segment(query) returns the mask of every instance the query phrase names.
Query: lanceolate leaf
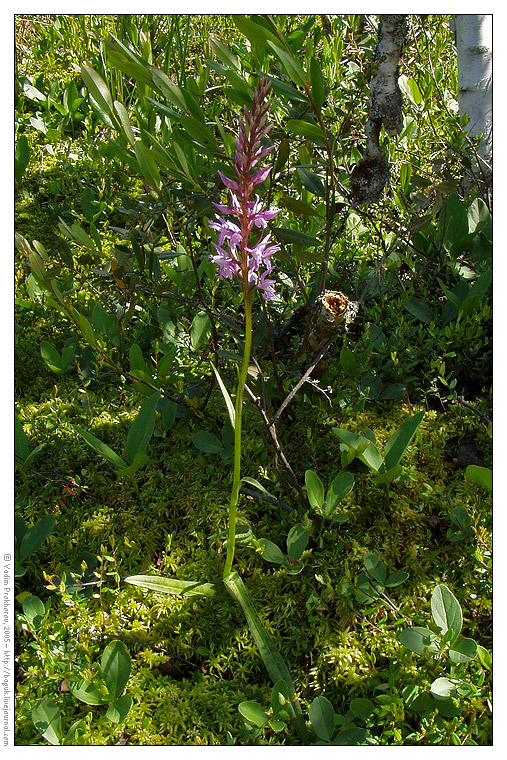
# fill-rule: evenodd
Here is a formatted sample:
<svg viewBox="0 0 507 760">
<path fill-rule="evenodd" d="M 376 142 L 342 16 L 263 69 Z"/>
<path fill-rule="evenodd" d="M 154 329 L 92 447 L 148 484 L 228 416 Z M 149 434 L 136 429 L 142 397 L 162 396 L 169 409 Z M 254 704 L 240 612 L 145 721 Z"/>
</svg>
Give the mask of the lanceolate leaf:
<svg viewBox="0 0 507 760">
<path fill-rule="evenodd" d="M 38 522 L 27 529 L 22 536 L 19 551 L 18 561 L 22 562 L 34 553 L 40 549 L 42 545 L 53 529 L 55 523 L 55 519 L 53 515 L 44 515 Z"/>
<path fill-rule="evenodd" d="M 275 234 L 282 242 L 300 244 L 309 247 L 317 247 L 321 245 L 320 241 L 318 239 L 299 231 L 282 227 L 278 227 L 273 230 Z"/>
<path fill-rule="evenodd" d="M 215 596 L 217 592 L 215 584 L 211 583 L 202 583 L 191 581 L 186 581 L 156 576 L 142 575 L 127 576 L 124 580 L 128 583 L 158 592 L 163 593 L 186 596 Z"/>
<path fill-rule="evenodd" d="M 118 128 L 119 124 L 118 119 L 113 109 L 113 101 L 107 85 L 97 72 L 88 64 L 84 63 L 81 67 L 81 73 L 83 80 L 93 99 L 96 103 L 102 116 L 108 121 L 110 125 Z"/>
<path fill-rule="evenodd" d="M 298 168 L 297 173 L 304 187 L 316 196 L 324 198 L 325 196 L 325 188 L 321 178 L 319 176 L 305 168 Z"/>
<path fill-rule="evenodd" d="M 241 605 L 254 640 L 266 668 L 274 684 L 283 679 L 287 685 L 290 702 L 286 705 L 301 738 L 307 739 L 307 733 L 302 714 L 301 708 L 296 696 L 294 686 L 287 667 L 276 646 L 264 627 L 253 605 L 246 588 L 238 574 L 234 572 L 224 579 L 224 583 L 231 594 Z"/>
<path fill-rule="evenodd" d="M 220 453 L 224 448 L 223 443 L 214 434 L 203 431 L 198 431 L 193 434 L 191 439 L 193 444 L 201 451 L 205 453 Z"/>
<path fill-rule="evenodd" d="M 300 63 L 286 50 L 282 47 L 280 42 L 268 39 L 267 44 L 272 50 L 281 62 L 286 72 L 293 82 L 304 89 L 306 84 L 307 77 Z"/>
<path fill-rule="evenodd" d="M 147 448 L 155 427 L 156 407 L 161 395 L 156 391 L 143 403 L 128 433 L 126 445 L 126 457 L 129 464 L 132 465 L 136 454 L 145 452 Z"/>
<path fill-rule="evenodd" d="M 297 216 L 316 216 L 320 214 L 310 205 L 298 199 L 287 196 L 283 196 L 280 200 L 280 205 L 293 213 Z"/>
<path fill-rule="evenodd" d="M 123 478 L 132 478 L 138 471 L 142 467 L 149 461 L 149 457 L 144 453 L 136 453 L 133 460 L 132 464 L 128 467 L 124 469 L 116 470 L 116 476 Z"/>
<path fill-rule="evenodd" d="M 22 424 L 15 412 L 15 458 L 16 464 L 24 463 L 28 457 L 30 452 Z"/>
<path fill-rule="evenodd" d="M 224 398 L 233 430 L 235 429 L 235 409 L 228 391 L 224 383 L 223 382 L 219 373 L 215 366 L 211 364 Z"/>
<path fill-rule="evenodd" d="M 310 73 L 312 89 L 312 97 L 316 107 L 319 112 L 322 108 L 324 101 L 324 81 L 322 71 L 322 67 L 315 57 L 312 57 L 310 64 Z"/>
<path fill-rule="evenodd" d="M 386 470 L 393 469 L 400 461 L 408 446 L 424 417 L 424 411 L 419 413 L 408 419 L 396 430 L 387 443 L 385 449 L 385 462 Z"/>
<path fill-rule="evenodd" d="M 267 41 L 271 41 L 275 45 L 281 44 L 277 37 L 263 26 L 253 21 L 246 16 L 237 14 L 232 16 L 233 21 L 241 33 L 249 39 L 252 43 L 265 45 Z"/>
<path fill-rule="evenodd" d="M 160 188 L 160 174 L 152 153 L 141 141 L 137 141 L 134 146 L 134 150 L 138 161 L 141 173 L 144 178 L 150 185 L 152 187 L 157 190 Z"/>
<path fill-rule="evenodd" d="M 71 425 L 72 429 L 84 438 L 84 439 L 92 448 L 109 462 L 117 468 L 121 470 L 127 468 L 128 464 L 108 446 L 90 433 L 75 425 Z"/>
<path fill-rule="evenodd" d="M 128 113 L 125 107 L 122 103 L 118 101 L 114 101 L 114 107 L 117 113 L 125 135 L 132 148 L 135 143 L 135 137 L 133 132 L 132 127 Z"/>
<path fill-rule="evenodd" d="M 323 134 L 320 128 L 317 124 L 310 122 L 299 120 L 288 120 L 286 125 L 290 132 L 298 136 L 301 136 L 317 140 L 323 140 Z"/>
</svg>

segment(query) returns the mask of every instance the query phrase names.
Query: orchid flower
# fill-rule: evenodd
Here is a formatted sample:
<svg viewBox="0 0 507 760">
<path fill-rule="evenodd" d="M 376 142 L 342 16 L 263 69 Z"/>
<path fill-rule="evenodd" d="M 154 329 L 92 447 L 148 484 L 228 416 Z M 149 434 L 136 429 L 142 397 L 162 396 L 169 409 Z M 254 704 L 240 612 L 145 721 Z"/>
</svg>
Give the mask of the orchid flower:
<svg viewBox="0 0 507 760">
<path fill-rule="evenodd" d="M 228 279 L 236 277 L 240 280 L 245 293 L 260 289 L 266 301 L 276 297 L 273 280 L 266 277 L 274 270 L 270 257 L 280 249 L 279 245 L 271 243 L 270 233 L 263 233 L 253 245 L 249 239 L 254 227 L 263 231 L 280 211 L 275 209 L 263 209 L 258 195 L 252 196 L 253 189 L 269 176 L 272 167 L 253 170 L 262 158 L 272 150 L 274 146 L 263 146 L 261 140 L 272 130 L 267 118 L 269 103 L 267 99 L 271 86 L 264 76 L 259 82 L 254 98 L 251 112 L 245 107 L 239 126 L 234 164 L 237 178 L 233 180 L 220 171 L 218 173 L 223 184 L 230 192 L 230 205 L 214 203 L 219 212 L 209 224 L 210 228 L 218 232 L 218 242 L 213 244 L 216 250 L 210 259 L 219 266 L 219 276 Z M 223 217 L 232 216 L 236 221 Z"/>
</svg>

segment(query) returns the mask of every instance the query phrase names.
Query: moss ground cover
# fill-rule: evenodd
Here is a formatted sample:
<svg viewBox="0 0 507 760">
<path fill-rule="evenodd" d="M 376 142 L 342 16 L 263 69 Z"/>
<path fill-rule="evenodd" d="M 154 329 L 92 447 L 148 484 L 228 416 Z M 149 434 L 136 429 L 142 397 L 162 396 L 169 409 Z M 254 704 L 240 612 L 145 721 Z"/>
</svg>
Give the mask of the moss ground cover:
<svg viewBox="0 0 507 760">
<path fill-rule="evenodd" d="M 212 203 L 224 198 L 215 170 L 229 171 L 238 112 L 251 101 L 261 71 L 273 79 L 273 173 L 265 193 L 280 210 L 277 300 L 268 306 L 254 299 L 253 350 L 243 414 L 242 474 L 258 484 L 245 483 L 238 505 L 235 567 L 248 589 L 263 625 L 287 663 L 313 742 L 388 745 L 491 744 L 491 495 L 483 480 L 491 466 L 491 393 L 490 214 L 483 196 L 464 197 L 459 181 L 460 161 L 467 155 L 461 122 L 444 119 L 441 101 L 451 102 L 457 79 L 444 17 L 415 18 L 402 67 L 406 115 L 401 136 L 384 144 L 394 168 L 383 205 L 358 209 L 343 190 L 360 149 L 377 27 L 375 17 L 331 16 L 331 36 L 322 17 L 121 16 L 17 17 L 17 138 L 26 137 L 31 156 L 16 189 L 16 231 L 23 238 L 16 255 L 16 411 L 32 461 L 16 466 L 16 516 L 30 527 L 52 514 L 55 527 L 23 562 L 24 572 L 16 580 L 16 744 L 46 744 L 47 728 L 33 717 L 54 702 L 62 719 L 61 743 L 80 745 L 288 745 L 302 743 L 293 723 L 276 713 L 269 679 L 241 609 L 223 589 L 213 597 L 162 595 L 124 582 L 127 576 L 146 574 L 186 581 L 219 582 L 226 558 L 233 447 L 226 404 L 211 368 L 216 365 L 232 394 L 243 345 L 243 303 L 231 283 L 220 281 L 210 260 Z M 277 450 L 260 411 L 271 418 L 313 358 L 305 342 L 325 266 L 328 286 L 362 298 L 358 318 L 335 342 L 276 422 Z M 462 638 L 476 643 L 473 657 L 448 654 L 451 634 L 437 653 L 412 651 L 399 640 L 403 628 L 432 627 L 432 595 L 441 585 L 451 590 L 463 613 Z M 100 665 L 107 644 L 123 642 L 131 664 L 125 689 L 129 710 L 112 720 Z M 138 415 L 157 392 L 155 421 L 140 454 L 147 456 L 132 474 L 122 474 L 104 449 L 126 459 Z M 323 520 L 308 498 L 308 470 L 327 487 L 340 472 L 353 473 L 353 487 Z M 401 426 L 421 411 L 425 417 L 401 450 L 390 480 L 364 462 L 367 443 L 384 459 Z M 306 541 L 302 554 L 292 556 L 287 539 L 295 526 Z M 352 453 L 335 429 L 368 436 Z M 279 32 L 286 47 L 259 41 L 259 28 Z M 436 695 L 436 680 L 446 677 L 454 691 Z M 125 113 L 97 90 L 97 75 Z M 329 703 L 335 738 L 321 719 Z M 309 90 L 300 79 L 299 65 L 312 76 Z M 57 43 L 63 33 L 70 44 L 63 58 Z M 105 698 L 93 704 L 90 688 Z"/>
</svg>

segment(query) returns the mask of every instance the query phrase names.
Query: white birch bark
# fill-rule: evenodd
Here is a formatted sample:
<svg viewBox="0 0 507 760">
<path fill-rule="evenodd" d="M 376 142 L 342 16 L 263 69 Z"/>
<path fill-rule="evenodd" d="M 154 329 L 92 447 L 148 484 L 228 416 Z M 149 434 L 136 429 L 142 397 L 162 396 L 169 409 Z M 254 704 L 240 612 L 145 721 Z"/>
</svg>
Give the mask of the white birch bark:
<svg viewBox="0 0 507 760">
<path fill-rule="evenodd" d="M 461 114 L 467 114 L 469 122 L 465 128 L 471 138 L 481 135 L 478 148 L 479 170 L 486 182 L 491 183 L 492 167 L 492 15 L 456 14 L 454 18 L 458 61 L 458 101 Z"/>
</svg>

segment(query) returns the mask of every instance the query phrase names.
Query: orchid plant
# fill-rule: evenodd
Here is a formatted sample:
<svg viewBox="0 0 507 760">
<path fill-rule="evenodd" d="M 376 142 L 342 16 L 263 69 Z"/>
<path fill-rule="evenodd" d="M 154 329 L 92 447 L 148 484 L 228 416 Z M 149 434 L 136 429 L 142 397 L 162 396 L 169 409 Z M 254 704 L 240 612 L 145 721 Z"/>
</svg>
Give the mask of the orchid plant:
<svg viewBox="0 0 507 760">
<path fill-rule="evenodd" d="M 237 508 L 242 480 L 241 473 L 241 429 L 243 400 L 252 344 L 252 302 L 256 290 L 260 291 L 266 302 L 275 298 L 274 282 L 270 277 L 273 270 L 272 257 L 281 247 L 273 243 L 266 226 L 278 215 L 279 210 L 264 208 L 258 194 L 252 196 L 255 188 L 269 176 L 272 167 L 258 168 L 259 163 L 274 147 L 262 143 L 272 127 L 268 120 L 270 82 L 262 76 L 255 93 L 251 112 L 245 107 L 239 125 L 234 163 L 236 179 L 232 179 L 219 171 L 220 180 L 230 192 L 230 205 L 215 203 L 218 212 L 209 224 L 210 228 L 218 232 L 218 242 L 213 244 L 215 252 L 210 259 L 219 266 L 219 277 L 239 280 L 244 304 L 245 334 L 243 355 L 234 405 L 217 369 L 213 367 L 226 403 L 234 434 L 234 452 L 233 479 L 228 515 L 227 553 L 223 573 L 223 582 L 229 592 L 242 608 L 254 640 L 276 689 L 282 694 L 288 712 L 303 740 L 308 736 L 300 705 L 286 664 L 262 623 L 239 575 L 233 570 L 236 536 Z M 178 580 L 145 575 L 126 577 L 127 582 L 163 593 L 198 596 L 215 596 L 220 594 L 216 584 Z"/>
<path fill-rule="evenodd" d="M 271 235 L 265 231 L 268 222 L 275 218 L 279 210 L 263 209 L 258 195 L 251 199 L 254 188 L 268 177 L 272 167 L 256 169 L 259 161 L 272 150 L 273 146 L 263 146 L 261 140 L 272 130 L 267 117 L 269 106 L 267 98 L 271 85 L 262 77 L 255 94 L 251 113 L 245 106 L 244 117 L 239 123 L 239 134 L 236 139 L 235 170 L 238 178 L 234 181 L 219 171 L 223 185 L 231 191 L 231 205 L 215 204 L 220 213 L 237 218 L 237 222 L 216 214 L 215 220 L 208 223 L 211 228 L 218 231 L 218 244 L 213 244 L 217 253 L 211 256 L 212 261 L 218 264 L 220 277 L 231 279 L 235 277 L 241 282 L 245 316 L 245 335 L 243 359 L 239 376 L 234 417 L 231 421 L 235 433 L 234 466 L 233 482 L 229 513 L 229 533 L 223 578 L 227 578 L 231 572 L 234 554 L 236 529 L 236 514 L 241 482 L 241 426 L 243 397 L 250 357 L 252 338 L 252 298 L 255 290 L 261 291 L 265 299 L 269 300 L 275 297 L 274 281 L 268 278 L 273 268 L 271 257 L 281 247 L 271 244 Z M 252 244 L 251 236 L 255 226 L 263 231 L 256 243 Z M 233 405 L 226 399 L 230 409 Z M 221 382 L 223 393 L 225 388 Z"/>
</svg>

